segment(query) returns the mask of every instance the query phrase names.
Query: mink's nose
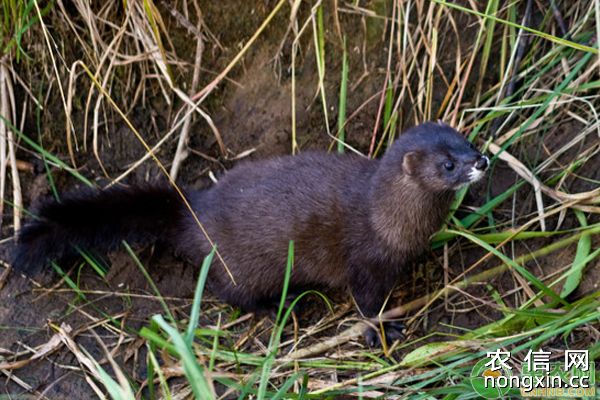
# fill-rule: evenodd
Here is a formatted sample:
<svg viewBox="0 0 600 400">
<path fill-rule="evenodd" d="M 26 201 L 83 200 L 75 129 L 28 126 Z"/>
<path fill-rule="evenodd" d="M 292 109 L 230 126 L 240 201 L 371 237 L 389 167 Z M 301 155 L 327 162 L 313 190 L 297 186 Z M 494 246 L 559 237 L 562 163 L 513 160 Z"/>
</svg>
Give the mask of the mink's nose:
<svg viewBox="0 0 600 400">
<path fill-rule="evenodd" d="M 475 167 L 477 170 L 484 171 L 487 169 L 489 162 L 488 158 L 485 156 L 481 155 L 476 162 Z"/>
</svg>

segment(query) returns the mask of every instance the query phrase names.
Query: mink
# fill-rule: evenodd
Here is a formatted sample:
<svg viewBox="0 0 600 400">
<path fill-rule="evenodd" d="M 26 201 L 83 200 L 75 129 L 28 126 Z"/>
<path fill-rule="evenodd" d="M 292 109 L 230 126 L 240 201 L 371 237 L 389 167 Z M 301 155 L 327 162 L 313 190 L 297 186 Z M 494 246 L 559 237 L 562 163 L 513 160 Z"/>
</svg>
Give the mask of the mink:
<svg viewBox="0 0 600 400">
<path fill-rule="evenodd" d="M 175 190 L 165 185 L 123 187 L 115 186 L 108 189 L 77 191 L 67 195 L 59 202 L 52 200 L 41 203 L 33 213 L 37 216 L 20 231 L 12 263 L 16 269 L 34 275 L 53 260 L 59 261 L 77 255 L 77 248 L 112 252 L 125 240 L 131 243 L 168 242 L 178 253 L 198 267 L 215 243 L 219 256 L 213 260 L 207 283 L 208 289 L 224 301 L 248 311 L 256 311 L 280 295 L 284 281 L 289 242 L 294 241 L 294 263 L 290 280 L 290 288 L 348 288 L 361 314 L 367 318 L 377 317 L 386 298 L 411 263 L 428 248 L 430 238 L 442 225 L 447 215 L 456 190 L 482 177 L 490 162 L 457 131 L 445 124 L 428 122 L 409 129 L 397 138 L 381 159 L 369 159 L 359 155 L 309 152 L 257 161 L 241 162 L 229 171 L 214 185 L 204 190 L 183 192 L 197 219 Z M 391 340 L 401 335 L 399 327 L 390 325 Z M 378 336 L 368 332 L 367 341 L 373 346 L 378 340 Z"/>
</svg>

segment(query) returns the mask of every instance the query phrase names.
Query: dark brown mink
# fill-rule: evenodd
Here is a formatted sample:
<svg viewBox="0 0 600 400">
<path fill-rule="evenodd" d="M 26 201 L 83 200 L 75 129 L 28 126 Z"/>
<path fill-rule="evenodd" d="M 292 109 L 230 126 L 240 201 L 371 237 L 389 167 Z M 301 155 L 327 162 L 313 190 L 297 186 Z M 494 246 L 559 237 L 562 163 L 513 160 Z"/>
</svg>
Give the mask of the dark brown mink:
<svg viewBox="0 0 600 400">
<path fill-rule="evenodd" d="M 208 289 L 228 303 L 249 311 L 257 311 L 280 295 L 283 285 L 289 241 L 295 242 L 294 264 L 290 284 L 291 288 L 349 288 L 362 316 L 375 317 L 408 264 L 427 249 L 430 237 L 443 225 L 456 190 L 480 178 L 488 167 L 488 160 L 461 135 L 446 124 L 428 122 L 415 127 L 402 134 L 378 161 L 356 155 L 313 152 L 239 164 L 225 174 L 213 187 L 200 191 L 189 191 L 185 195 L 235 280 L 234 284 L 222 262 L 216 256 L 209 273 Z M 114 250 L 123 241 L 142 243 L 157 240 L 168 242 L 186 259 L 199 266 L 212 247 L 177 193 L 167 186 L 144 186 L 140 187 L 115 187 L 105 190 L 78 191 L 64 197 L 61 202 L 49 201 L 42 203 L 33 213 L 38 216 L 21 230 L 13 260 L 16 269 L 32 274 L 49 264 L 49 260 L 60 260 L 77 255 L 76 248 L 104 251 Z M 372 346 L 379 338 L 370 331 L 366 339 Z M 391 326 L 389 330 L 391 340 L 400 334 L 397 327 Z"/>
</svg>

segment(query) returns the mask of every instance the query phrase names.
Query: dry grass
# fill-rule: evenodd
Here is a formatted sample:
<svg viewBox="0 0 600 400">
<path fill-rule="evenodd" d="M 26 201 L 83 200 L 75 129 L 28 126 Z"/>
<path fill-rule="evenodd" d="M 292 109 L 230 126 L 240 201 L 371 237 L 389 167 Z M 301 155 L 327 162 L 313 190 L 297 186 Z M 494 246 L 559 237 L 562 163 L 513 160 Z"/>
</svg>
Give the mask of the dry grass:
<svg viewBox="0 0 600 400">
<path fill-rule="evenodd" d="M 2 2 L 4 15 L 16 22 L 3 28 L 0 45 L 0 212 L 13 222 L 2 226 L 7 241 L 19 227 L 34 183 L 32 172 L 41 164 L 51 191 L 57 196 L 56 179 L 64 172 L 87 185 L 101 177 L 103 182 L 139 181 L 165 174 L 173 185 L 194 182 L 255 151 L 261 140 L 242 138 L 255 132 L 227 132 L 222 126 L 231 95 L 253 85 L 253 62 L 289 96 L 286 151 L 297 153 L 310 145 L 379 156 L 404 127 L 439 118 L 459 128 L 494 157 L 490 182 L 469 200 L 467 191 L 460 193 L 446 227 L 432 240 L 432 254 L 397 291 L 382 319 L 404 318 L 409 326 L 407 342 L 387 344 L 382 351 L 365 348 L 359 336 L 364 326 L 348 300 L 336 303 L 330 311 L 307 318 L 280 310 L 277 320 L 251 318 L 202 294 L 202 277 L 193 298 L 164 295 L 132 251 L 131 257 L 148 281 L 149 293 L 113 286 L 106 290 L 89 288 L 71 274 L 50 288 L 34 287 L 37 299 L 56 298 L 69 306 L 48 320 L 46 339 L 32 338 L 38 345 L 0 343 L 0 370 L 6 377 L 7 394 L 20 389 L 44 399 L 58 382 L 36 382 L 20 374 L 35 365 L 47 365 L 64 373 L 75 372 L 98 397 L 129 398 L 253 397 L 260 398 L 362 397 L 469 398 L 476 396 L 468 380 L 472 365 L 493 348 L 509 349 L 521 359 L 524 349 L 542 347 L 557 352 L 565 347 L 589 349 L 594 360 L 600 355 L 598 242 L 600 121 L 597 114 L 600 61 L 597 48 L 598 1 L 567 2 L 499 1 L 476 2 L 414 1 L 332 2 L 268 1 L 253 6 L 225 3 L 221 9 L 193 0 L 172 2 L 134 1 L 93 4 L 79 0 L 67 4 L 60 0 L 42 9 L 36 0 L 26 3 Z M 131 315 L 127 309 L 106 312 L 102 302 L 117 299 L 125 304 L 138 301 L 159 304 L 160 315 Z M 18 279 L 6 263 L 0 281 L 0 291 L 7 292 L 6 279 Z M 75 356 L 68 362 L 52 360 L 60 352 Z M 342 73 L 343 56 L 348 56 L 349 75 Z M 143 328 L 130 324 L 132 319 L 141 319 Z M 325 304 L 317 294 L 311 304 Z M 404 305 L 393 308 L 401 296 Z"/>
</svg>

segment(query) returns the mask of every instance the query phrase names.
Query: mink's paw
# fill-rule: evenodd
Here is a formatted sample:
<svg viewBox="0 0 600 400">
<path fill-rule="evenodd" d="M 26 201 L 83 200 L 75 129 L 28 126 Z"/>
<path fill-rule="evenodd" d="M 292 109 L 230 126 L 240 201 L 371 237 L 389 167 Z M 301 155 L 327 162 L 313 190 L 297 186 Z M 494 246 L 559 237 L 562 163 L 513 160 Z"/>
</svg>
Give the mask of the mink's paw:
<svg viewBox="0 0 600 400">
<path fill-rule="evenodd" d="M 275 298 L 273 299 L 263 300 L 252 305 L 252 307 L 246 307 L 246 310 L 254 312 L 255 316 L 259 318 L 269 317 L 272 321 L 276 321 L 279 307 L 280 303 L 280 299 Z M 301 312 L 301 308 L 298 303 L 294 304 L 296 296 L 291 294 L 286 297 L 283 310 L 284 312 L 288 309 L 294 305 L 294 309 L 295 312 Z"/>
<path fill-rule="evenodd" d="M 366 342 L 368 346 L 373 348 L 381 346 L 381 334 L 384 333 L 386 342 L 389 345 L 395 341 L 399 339 L 405 339 L 405 336 L 403 332 L 406 327 L 403 323 L 396 321 L 383 322 L 383 333 L 378 325 L 376 330 L 373 326 L 368 326 L 363 334 Z"/>
</svg>

